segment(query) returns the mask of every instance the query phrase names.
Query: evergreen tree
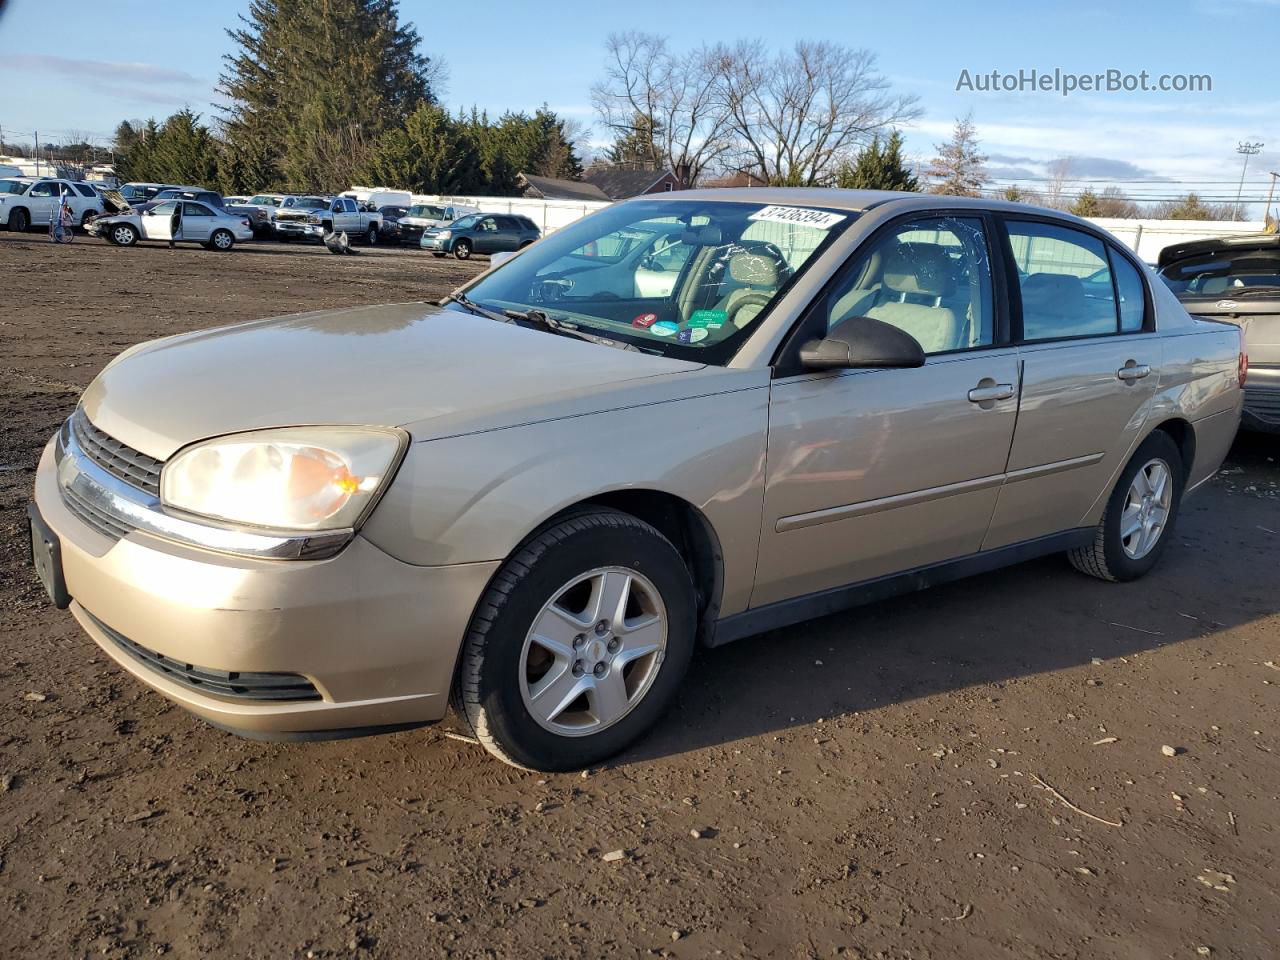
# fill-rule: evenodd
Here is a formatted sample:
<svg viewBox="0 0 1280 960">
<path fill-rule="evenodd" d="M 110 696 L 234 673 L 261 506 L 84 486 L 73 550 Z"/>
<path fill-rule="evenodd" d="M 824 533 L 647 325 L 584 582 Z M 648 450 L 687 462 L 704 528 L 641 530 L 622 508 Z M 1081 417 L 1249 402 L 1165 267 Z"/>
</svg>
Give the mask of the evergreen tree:
<svg viewBox="0 0 1280 960">
<path fill-rule="evenodd" d="M 353 165 L 360 165 L 364 159 L 346 160 L 339 145 L 370 144 L 431 98 L 427 77 L 428 61 L 416 51 L 420 37 L 411 24 L 400 25 L 397 0 L 252 0 L 239 28 L 228 31 L 237 49 L 226 57 L 219 90 L 230 103 L 225 120 L 229 154 L 226 171 L 236 177 L 274 165 L 280 181 L 300 189 L 339 185 Z"/>
<path fill-rule="evenodd" d="M 970 115 L 956 121 L 952 136 L 948 141 L 934 145 L 938 153 L 925 172 L 929 192 L 939 194 L 978 197 L 988 179 L 984 165 L 988 157 L 979 153 L 979 143 Z"/>
<path fill-rule="evenodd" d="M 159 129 L 148 156 L 148 165 L 155 182 L 212 187 L 217 183 L 217 160 L 215 143 L 207 127 L 199 123 L 200 116 L 184 108 L 170 116 Z"/>
<path fill-rule="evenodd" d="M 902 155 L 902 138 L 899 132 L 892 131 L 885 142 L 878 135 L 858 153 L 852 164 L 846 163 L 837 171 L 836 186 L 848 189 L 867 189 L 915 192 L 919 190 L 919 181 L 904 161 Z"/>
<path fill-rule="evenodd" d="M 150 176 L 151 155 L 159 133 L 159 127 L 154 119 L 150 119 L 143 125 L 128 121 L 124 121 L 117 127 L 114 140 L 115 168 L 117 176 L 122 182 L 148 181 Z"/>
<path fill-rule="evenodd" d="M 661 152 L 656 142 L 659 132 L 654 120 L 650 117 L 636 112 L 629 129 L 621 130 L 611 146 L 606 150 L 605 158 L 611 164 L 632 164 L 641 169 L 655 169 L 659 166 Z"/>
<path fill-rule="evenodd" d="M 364 171 L 366 178 L 373 182 L 395 185 L 418 193 L 441 194 L 462 194 L 478 192 L 484 187 L 480 149 L 464 121 L 455 120 L 435 105 L 423 104 L 408 117 L 403 127 L 388 131 L 374 146 Z"/>
<path fill-rule="evenodd" d="M 1087 188 L 1077 196 L 1071 206 L 1069 212 L 1079 217 L 1099 217 L 1101 204 L 1098 196 L 1091 188 Z"/>
</svg>

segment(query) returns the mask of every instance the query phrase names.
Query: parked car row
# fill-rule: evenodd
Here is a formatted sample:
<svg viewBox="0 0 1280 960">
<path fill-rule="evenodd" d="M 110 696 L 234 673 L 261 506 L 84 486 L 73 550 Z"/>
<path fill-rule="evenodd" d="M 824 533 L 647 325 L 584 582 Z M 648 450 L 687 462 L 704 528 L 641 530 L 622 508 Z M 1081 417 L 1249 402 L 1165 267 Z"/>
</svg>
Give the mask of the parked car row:
<svg viewBox="0 0 1280 960">
<path fill-rule="evenodd" d="M 131 246 L 141 241 L 194 242 L 216 250 L 229 251 L 237 241 L 268 238 L 282 241 L 321 240 L 329 233 L 347 234 L 348 239 L 370 245 L 381 243 L 416 246 L 442 257 L 450 254 L 464 260 L 477 253 L 488 254 L 519 251 L 540 238 L 541 230 L 527 217 L 505 214 L 488 214 L 457 204 L 383 204 L 380 208 L 351 196 L 267 194 L 228 197 L 199 186 L 128 182 L 117 191 L 102 190 L 92 184 L 58 178 L 11 177 L 0 179 L 0 226 L 19 232 L 49 223 L 65 196 L 76 225 L 119 246 Z"/>
</svg>

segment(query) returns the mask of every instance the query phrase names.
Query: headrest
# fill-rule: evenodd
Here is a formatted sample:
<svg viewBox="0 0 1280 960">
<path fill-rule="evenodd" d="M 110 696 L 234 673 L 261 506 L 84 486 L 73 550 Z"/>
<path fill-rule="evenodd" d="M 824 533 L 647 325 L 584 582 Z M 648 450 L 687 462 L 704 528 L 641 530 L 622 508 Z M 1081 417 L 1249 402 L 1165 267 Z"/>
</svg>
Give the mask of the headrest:
<svg viewBox="0 0 1280 960">
<path fill-rule="evenodd" d="M 1084 309 L 1085 299 L 1084 289 L 1080 278 L 1072 275 L 1042 272 L 1029 275 L 1021 281 L 1022 298 L 1024 307 L 1035 311 L 1059 314 L 1074 314 Z"/>
<path fill-rule="evenodd" d="M 713 223 L 695 227 L 689 227 L 682 231 L 681 242 L 688 246 L 719 246 L 723 243 L 721 228 Z"/>
<path fill-rule="evenodd" d="M 950 259 L 941 245 L 927 243 L 900 243 L 888 254 L 883 271 L 883 285 L 896 293 L 907 293 L 938 297 L 949 294 L 953 287 Z"/>
<path fill-rule="evenodd" d="M 759 254 L 747 253 L 737 253 L 730 258 L 728 270 L 731 278 L 738 283 L 754 286 L 777 288 L 779 281 L 779 274 L 776 262 L 771 258 Z"/>
</svg>

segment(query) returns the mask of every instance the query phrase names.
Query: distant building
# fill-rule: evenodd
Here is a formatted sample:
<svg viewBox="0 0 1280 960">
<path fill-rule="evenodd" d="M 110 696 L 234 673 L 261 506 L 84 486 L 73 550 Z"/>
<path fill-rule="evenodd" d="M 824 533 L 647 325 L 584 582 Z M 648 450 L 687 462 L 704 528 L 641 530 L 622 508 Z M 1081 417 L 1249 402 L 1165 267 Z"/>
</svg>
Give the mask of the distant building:
<svg viewBox="0 0 1280 960">
<path fill-rule="evenodd" d="M 739 170 L 729 175 L 720 178 L 704 181 L 701 186 L 711 188 L 728 188 L 763 187 L 768 185 L 766 180 L 748 171 Z"/>
<path fill-rule="evenodd" d="M 516 181 L 522 190 L 522 196 L 531 199 L 584 201 L 606 202 L 612 199 L 595 185 L 587 182 L 560 179 L 520 173 Z"/>
<path fill-rule="evenodd" d="M 685 189 L 680 177 L 670 170 L 639 169 L 625 166 L 596 166 L 588 169 L 583 178 L 586 183 L 594 185 L 611 200 L 622 200 L 637 196 Z"/>
</svg>

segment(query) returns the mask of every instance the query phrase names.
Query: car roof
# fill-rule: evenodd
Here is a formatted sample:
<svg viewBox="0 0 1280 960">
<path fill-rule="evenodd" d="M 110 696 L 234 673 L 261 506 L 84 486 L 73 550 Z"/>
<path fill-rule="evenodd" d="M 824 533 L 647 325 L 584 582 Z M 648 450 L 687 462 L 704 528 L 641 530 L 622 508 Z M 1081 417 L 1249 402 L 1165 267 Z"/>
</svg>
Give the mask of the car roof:
<svg viewBox="0 0 1280 960">
<path fill-rule="evenodd" d="M 892 204 L 895 210 L 931 209 L 940 207 L 1030 213 L 1088 225 L 1086 221 L 1059 210 L 991 198 L 958 196 L 910 192 L 809 187 L 745 187 L 741 188 L 707 188 L 640 195 L 625 202 L 656 200 L 707 200 L 711 201 L 822 207 L 859 213 Z"/>
</svg>

